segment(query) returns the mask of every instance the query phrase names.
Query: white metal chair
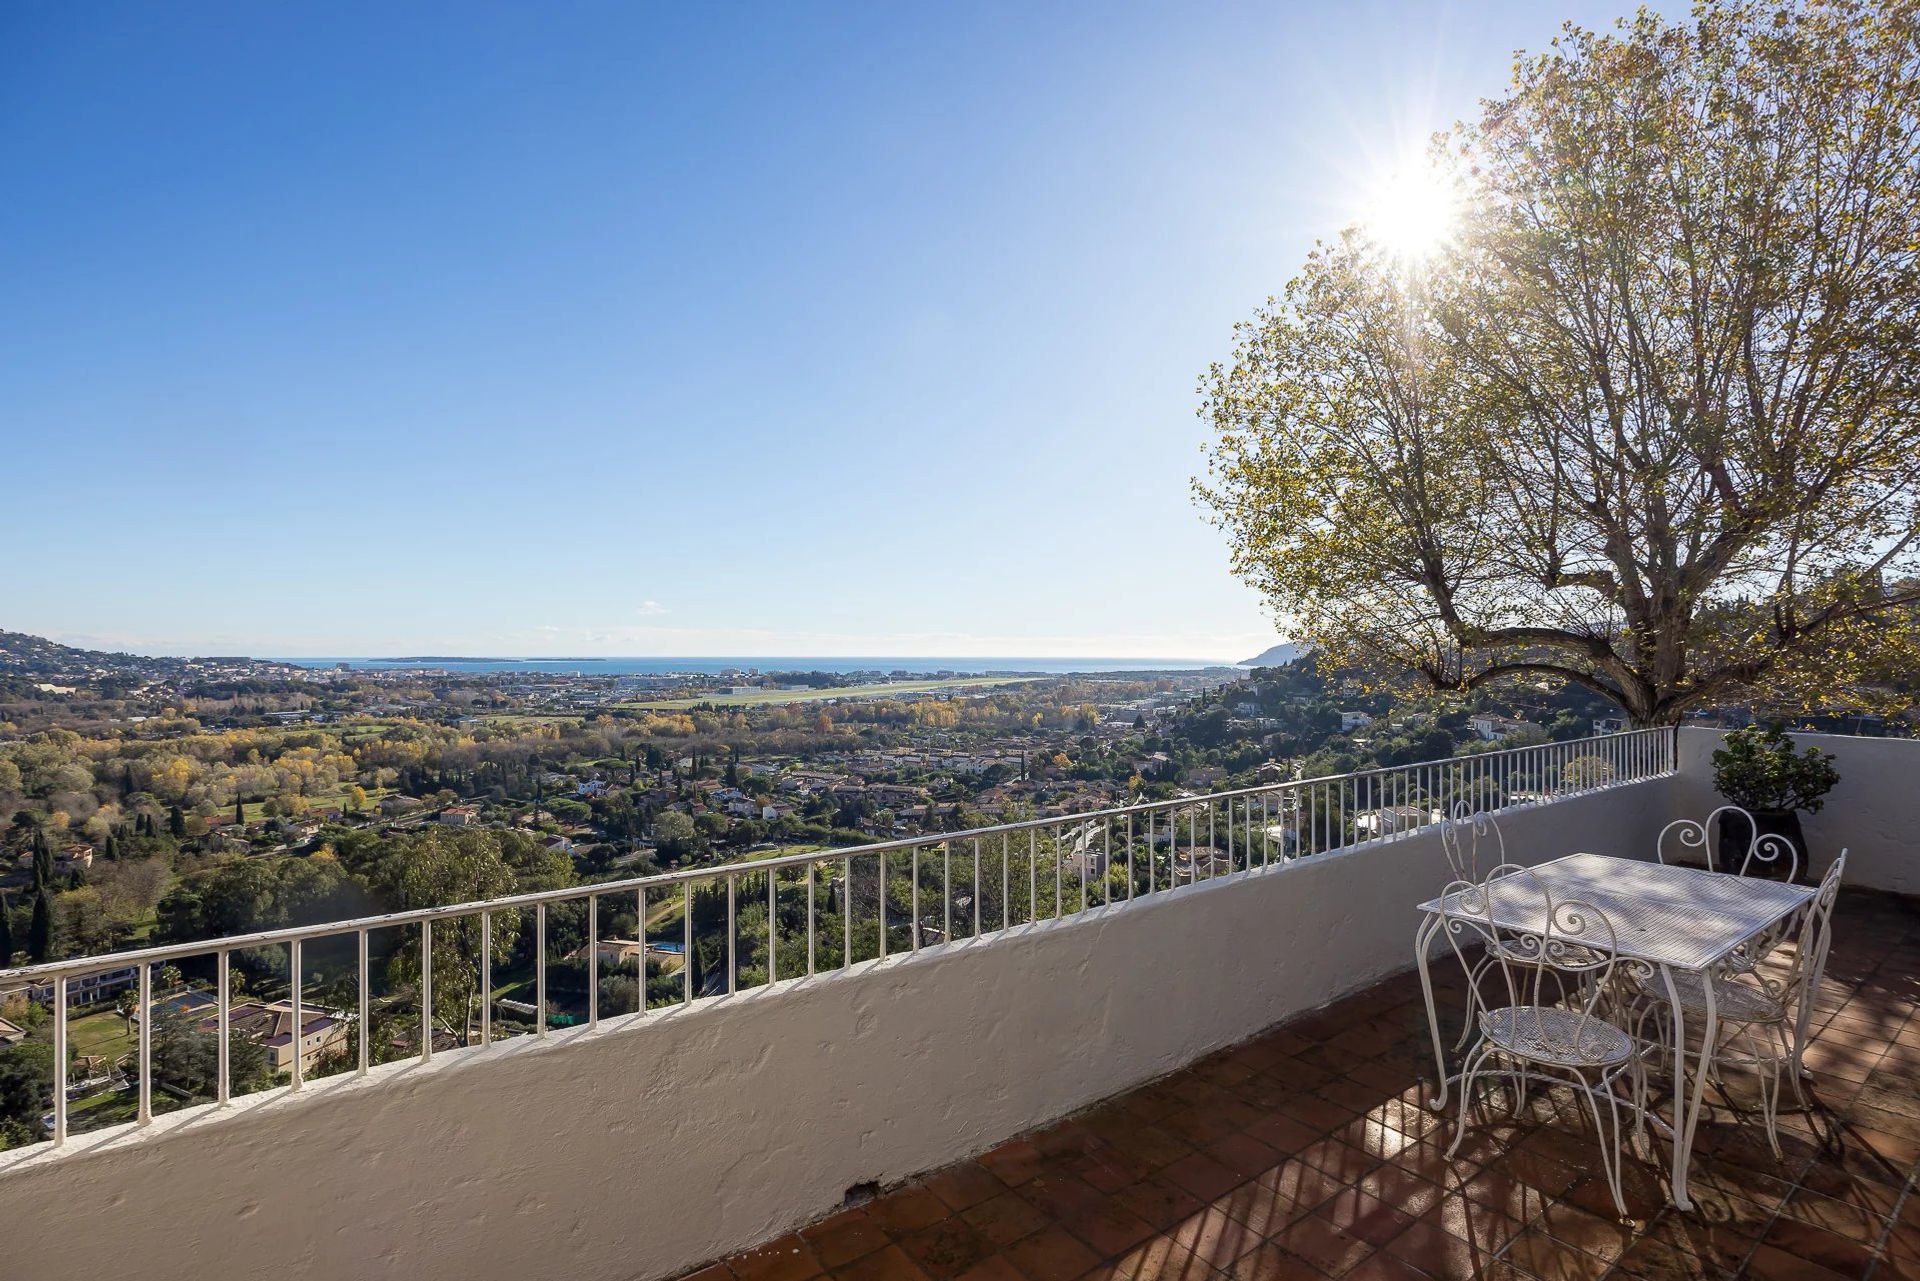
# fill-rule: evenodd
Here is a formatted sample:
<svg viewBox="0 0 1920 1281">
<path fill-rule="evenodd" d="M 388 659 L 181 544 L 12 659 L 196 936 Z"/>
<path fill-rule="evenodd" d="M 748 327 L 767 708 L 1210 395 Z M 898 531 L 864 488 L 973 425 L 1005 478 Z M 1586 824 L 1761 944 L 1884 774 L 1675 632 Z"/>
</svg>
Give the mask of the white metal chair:
<svg viewBox="0 0 1920 1281">
<path fill-rule="evenodd" d="M 1752 814 L 1738 806 L 1729 804 L 1716 807 L 1704 820 L 1678 819 L 1663 828 L 1656 842 L 1656 858 L 1663 863 L 1667 862 L 1669 834 L 1676 834 L 1678 851 L 1701 851 L 1707 870 L 1735 872 L 1740 875 L 1749 875 L 1758 870 L 1773 870 L 1778 864 L 1785 863 L 1787 881 L 1796 881 L 1800 867 L 1799 856 L 1791 841 L 1779 834 L 1762 835 Z M 1727 820 L 1738 815 L 1746 824 L 1749 840 L 1738 869 L 1719 867 L 1716 855 L 1715 826 L 1724 832 Z"/>
<path fill-rule="evenodd" d="M 1715 1044 L 1711 1061 L 1715 1076 L 1722 1067 L 1747 1067 L 1754 1071 L 1769 1143 L 1776 1157 L 1781 1155 L 1777 1124 L 1783 1066 L 1800 1109 L 1808 1107 L 1800 1081 L 1810 1015 L 1822 981 L 1831 939 L 1832 916 L 1847 857 L 1844 848 L 1822 877 L 1818 891 L 1792 922 L 1793 947 L 1777 949 L 1778 940 L 1758 940 L 1735 958 L 1735 975 L 1674 974 L 1672 997 L 1659 977 L 1641 976 L 1633 980 L 1637 993 L 1628 1020 L 1636 1038 L 1672 1054 L 1671 1023 L 1661 1012 L 1675 998 L 1688 1017 L 1705 1021 L 1707 985 L 1710 981 L 1722 1039 Z M 1640 1035 L 1647 1016 L 1654 1015 L 1655 1034 L 1650 1043 Z M 1790 953 L 1784 962 L 1769 962 L 1770 955 L 1782 950 Z"/>
<path fill-rule="evenodd" d="M 1474 811 L 1468 801 L 1461 800 L 1455 802 L 1447 816 L 1439 823 L 1439 839 L 1455 880 L 1478 884 L 1483 878 L 1478 868 L 1480 848 L 1483 842 L 1489 845 L 1494 867 L 1507 864 L 1504 839 L 1497 822 L 1490 814 Z"/>
<path fill-rule="evenodd" d="M 1468 801 L 1456 801 L 1439 826 L 1439 839 L 1456 882 L 1475 884 L 1522 869 L 1519 865 L 1507 862 L 1504 837 L 1497 821 L 1491 814 L 1474 811 Z M 1463 1049 L 1474 1032 L 1477 1013 L 1482 1006 L 1479 989 L 1482 981 L 1495 959 L 1493 950 L 1506 944 L 1501 942 L 1493 945 L 1467 971 L 1468 1008 L 1461 1034 L 1453 1047 L 1456 1052 Z M 1483 845 L 1495 864 L 1482 876 L 1479 865 Z M 1509 960 L 1518 966 L 1530 963 L 1524 954 L 1510 952 Z"/>
<path fill-rule="evenodd" d="M 1595 905 L 1577 900 L 1555 901 L 1543 883 L 1527 868 L 1502 867 L 1481 884 L 1461 880 L 1447 887 L 1457 906 L 1446 917 L 1448 939 L 1464 966 L 1466 949 L 1478 944 L 1486 948 L 1482 966 L 1495 970 L 1504 1005 L 1483 996 L 1476 1020 L 1479 1039 L 1462 1069 L 1460 1116 L 1449 1156 L 1455 1153 L 1465 1132 L 1476 1080 L 1491 1073 L 1516 1080 L 1514 1110 L 1522 1106 L 1529 1077 L 1558 1081 L 1577 1088 L 1586 1099 L 1598 1132 L 1604 1173 L 1622 1218 L 1627 1215 L 1621 1180 L 1621 1098 L 1614 1088 L 1624 1077 L 1633 1091 L 1627 1102 L 1638 1132 L 1645 1114 L 1646 1086 L 1639 1045 L 1626 1031 L 1597 1014 L 1614 966 L 1615 932 L 1604 914 Z M 1496 895 L 1506 911 L 1495 914 Z M 1509 925 L 1496 924 L 1496 915 L 1506 916 Z M 1514 929 L 1516 918 L 1529 924 Z"/>
</svg>

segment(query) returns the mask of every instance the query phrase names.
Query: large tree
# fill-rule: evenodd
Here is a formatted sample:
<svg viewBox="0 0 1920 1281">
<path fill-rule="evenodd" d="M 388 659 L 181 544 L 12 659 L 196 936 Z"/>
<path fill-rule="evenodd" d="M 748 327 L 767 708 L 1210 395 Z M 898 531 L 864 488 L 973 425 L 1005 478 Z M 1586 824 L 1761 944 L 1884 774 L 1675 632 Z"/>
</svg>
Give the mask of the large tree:
<svg viewBox="0 0 1920 1281">
<path fill-rule="evenodd" d="M 1359 226 L 1317 249 L 1286 293 L 1237 330 L 1234 357 L 1203 379 L 1204 412 L 1217 433 L 1201 495 L 1234 538 L 1233 563 L 1294 633 L 1336 660 L 1414 674 L 1439 690 L 1467 691 L 1504 679 L 1570 679 L 1616 700 L 1638 724 L 1667 723 L 1693 708 L 1740 699 L 1817 705 L 1916 647 L 1916 486 L 1920 480 L 1920 17 L 1914 4 L 1813 0 L 1803 4 L 1703 3 L 1685 25 L 1645 13 L 1605 35 L 1568 27 L 1549 53 L 1519 61 L 1510 93 L 1434 145 L 1433 160 L 1458 209 L 1456 231 L 1434 254 L 1411 260 Z"/>
</svg>

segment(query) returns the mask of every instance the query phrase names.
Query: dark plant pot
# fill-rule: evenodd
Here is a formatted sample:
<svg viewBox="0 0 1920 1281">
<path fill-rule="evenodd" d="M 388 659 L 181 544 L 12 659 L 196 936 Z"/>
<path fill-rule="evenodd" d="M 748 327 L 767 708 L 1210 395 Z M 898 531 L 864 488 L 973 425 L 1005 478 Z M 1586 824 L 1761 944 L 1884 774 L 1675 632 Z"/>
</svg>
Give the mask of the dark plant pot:
<svg viewBox="0 0 1920 1281">
<path fill-rule="evenodd" d="M 1798 855 L 1793 868 L 1784 854 L 1768 862 L 1756 856 L 1746 874 L 1765 879 L 1786 880 L 1791 871 L 1797 871 L 1797 880 L 1805 884 L 1808 853 L 1798 811 L 1756 811 L 1752 817 L 1760 837 L 1774 836 L 1784 838 Z M 1744 818 L 1736 814 L 1728 814 L 1721 819 L 1717 861 L 1720 871 L 1739 873 L 1755 835 Z"/>
</svg>

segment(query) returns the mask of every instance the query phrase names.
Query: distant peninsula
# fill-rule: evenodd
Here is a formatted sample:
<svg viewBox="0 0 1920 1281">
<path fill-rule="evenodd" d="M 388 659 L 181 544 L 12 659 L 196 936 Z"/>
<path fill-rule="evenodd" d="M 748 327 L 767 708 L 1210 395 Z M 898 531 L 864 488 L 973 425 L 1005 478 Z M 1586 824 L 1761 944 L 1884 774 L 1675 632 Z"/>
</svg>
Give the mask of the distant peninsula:
<svg viewBox="0 0 1920 1281">
<path fill-rule="evenodd" d="M 1236 665 L 1247 667 L 1270 667 L 1283 666 L 1294 661 L 1305 652 L 1306 647 L 1298 644 L 1290 643 L 1280 643 L 1269 648 L 1257 656 Z"/>
</svg>

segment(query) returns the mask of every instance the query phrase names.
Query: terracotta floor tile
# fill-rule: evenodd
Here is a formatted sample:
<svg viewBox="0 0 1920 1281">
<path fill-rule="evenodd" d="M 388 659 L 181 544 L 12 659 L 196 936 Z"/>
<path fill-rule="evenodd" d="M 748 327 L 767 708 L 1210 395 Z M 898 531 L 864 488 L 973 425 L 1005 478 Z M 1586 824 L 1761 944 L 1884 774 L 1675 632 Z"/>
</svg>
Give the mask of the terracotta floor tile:
<svg viewBox="0 0 1920 1281">
<path fill-rule="evenodd" d="M 952 1210 L 963 1210 L 1001 1193 L 1007 1189 L 988 1169 L 975 1162 L 964 1162 L 946 1168 L 926 1178 L 923 1185 Z"/>
<path fill-rule="evenodd" d="M 865 1255 L 833 1270 L 833 1276 L 841 1281 L 928 1281 L 926 1275 L 898 1245 L 889 1245 L 882 1249 Z"/>
<path fill-rule="evenodd" d="M 1374 1246 L 1315 1213 L 1299 1220 L 1273 1238 L 1272 1244 L 1334 1277 L 1342 1276 L 1374 1251 Z"/>
<path fill-rule="evenodd" d="M 1151 1237 L 1112 1259 L 1098 1265 L 1085 1276 L 1084 1281 L 1219 1281 L 1221 1274 L 1197 1259 L 1170 1238 L 1164 1235 Z"/>
<path fill-rule="evenodd" d="M 718 1263 L 706 1267 L 688 1275 L 682 1281 L 731 1281 L 732 1275 L 726 1263 Z M 292 1002 L 289 997 L 289 1012 L 291 1021 Z"/>
<path fill-rule="evenodd" d="M 1202 1262 L 1224 1271 L 1238 1258 L 1263 1243 L 1262 1236 L 1218 1204 L 1207 1207 L 1170 1227 L 1165 1234 Z"/>
<path fill-rule="evenodd" d="M 879 1250 L 890 1242 L 884 1229 L 859 1209 L 842 1212 L 802 1230 L 800 1234 L 825 1269 L 834 1270 L 866 1254 Z"/>
<path fill-rule="evenodd" d="M 1073 1281 L 1101 1261 L 1094 1252 L 1063 1228 L 1055 1226 L 1045 1228 L 1012 1244 L 1002 1253 L 1030 1281 Z"/>
<path fill-rule="evenodd" d="M 911 1184 L 884 1194 L 865 1207 L 866 1214 L 891 1236 L 898 1240 L 948 1216 L 951 1208 L 923 1184 Z"/>
<path fill-rule="evenodd" d="M 1190 1192 L 1204 1201 L 1218 1197 L 1233 1187 L 1247 1180 L 1248 1176 L 1201 1152 L 1195 1152 L 1168 1165 L 1160 1174 L 1163 1179 Z"/>
<path fill-rule="evenodd" d="M 1465 1281 L 1483 1275 L 1496 1252 L 1470 1243 L 1429 1222 L 1419 1220 L 1389 1242 L 1380 1253 L 1400 1259 L 1439 1281 Z"/>
<path fill-rule="evenodd" d="M 1340 1191 L 1316 1209 L 1315 1214 L 1332 1222 L 1345 1231 L 1378 1248 L 1396 1237 L 1415 1221 L 1416 1216 L 1355 1188 L 1348 1188 Z"/>
<path fill-rule="evenodd" d="M 995 1244 L 965 1220 L 957 1217 L 939 1221 L 899 1241 L 899 1246 L 927 1276 L 937 1281 L 947 1281 L 972 1268 L 995 1253 Z"/>
<path fill-rule="evenodd" d="M 1536 1227 L 1529 1227 L 1509 1244 L 1502 1258 L 1529 1276 L 1545 1281 L 1598 1281 L 1612 1269 L 1612 1261 L 1601 1259 L 1569 1246 Z"/>
<path fill-rule="evenodd" d="M 1783 1215 L 1767 1229 L 1760 1238 L 1762 1245 L 1780 1250 L 1843 1275 L 1864 1275 L 1872 1256 L 1872 1242 L 1863 1243 Z"/>
<path fill-rule="evenodd" d="M 1845 1278 L 1857 1279 L 1863 1274 L 1836 1272 L 1768 1245 L 1761 1245 L 1752 1253 L 1740 1275 L 1753 1281 L 1841 1281 Z"/>
<path fill-rule="evenodd" d="M 1284 1250 L 1276 1245 L 1268 1244 L 1242 1257 L 1227 1274 L 1231 1281 L 1327 1281 L 1327 1274 L 1300 1257 Z"/>
<path fill-rule="evenodd" d="M 960 1216 L 997 1247 L 1003 1247 L 1048 1225 L 1050 1220 L 1046 1214 L 1016 1193 L 1009 1191 L 968 1208 Z"/>
<path fill-rule="evenodd" d="M 1106 1196 L 1083 1180 L 1062 1170 L 1055 1169 L 1046 1171 L 1018 1187 L 1016 1192 L 1047 1214 L 1051 1219 L 1060 1220 L 1104 1203 Z"/>
<path fill-rule="evenodd" d="M 1361 1261 L 1345 1274 L 1345 1281 L 1428 1281 L 1429 1275 L 1395 1256 L 1382 1252 L 1377 1252 Z"/>
<path fill-rule="evenodd" d="M 1039 1173 L 1045 1161 L 1044 1155 L 1032 1144 L 1024 1140 L 1016 1140 L 991 1150 L 978 1158 L 978 1162 L 1002 1182 L 1010 1186 L 1016 1186 L 1033 1178 Z"/>
<path fill-rule="evenodd" d="M 1061 1225 L 1101 1256 L 1110 1257 L 1126 1252 L 1156 1233 L 1156 1228 L 1145 1219 L 1109 1199 L 1064 1220 Z"/>
<path fill-rule="evenodd" d="M 958 1277 L 955 1281 L 1024 1281 L 1024 1277 L 1003 1255 L 993 1255 L 976 1264 Z"/>
</svg>

